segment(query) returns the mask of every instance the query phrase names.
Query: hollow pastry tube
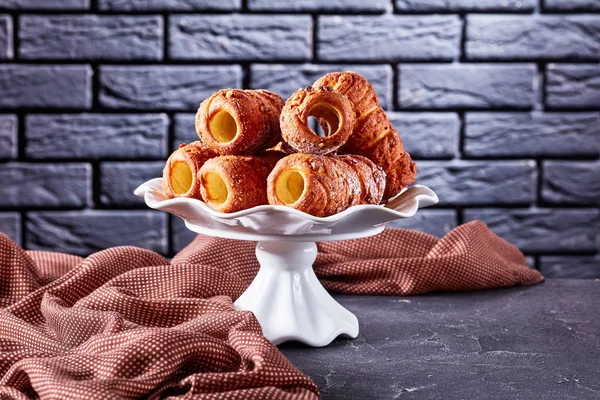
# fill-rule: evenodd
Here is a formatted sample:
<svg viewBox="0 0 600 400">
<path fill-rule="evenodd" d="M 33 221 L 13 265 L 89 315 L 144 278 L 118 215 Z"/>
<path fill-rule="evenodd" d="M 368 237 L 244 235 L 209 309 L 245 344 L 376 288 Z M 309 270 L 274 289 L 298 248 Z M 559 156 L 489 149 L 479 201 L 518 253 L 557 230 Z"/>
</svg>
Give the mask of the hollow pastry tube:
<svg viewBox="0 0 600 400">
<path fill-rule="evenodd" d="M 208 206 L 217 211 L 228 213 L 239 211 L 260 205 L 268 204 L 266 190 L 266 181 L 271 168 L 269 162 L 255 156 L 221 156 L 207 161 L 199 171 L 198 178 L 202 197 Z"/>
<path fill-rule="evenodd" d="M 352 104 L 356 119 L 353 132 L 344 146 L 340 149 L 340 153 L 362 155 L 373 161 L 386 172 L 386 186 L 383 198 L 383 202 L 399 193 L 403 188 L 415 182 L 417 169 L 415 164 L 408 153 L 404 149 L 401 138 L 388 119 L 384 110 L 380 107 L 376 92 L 366 79 L 357 73 L 353 72 L 336 72 L 324 76 L 316 81 L 313 86 L 329 85 L 335 90 L 346 95 Z"/>
<path fill-rule="evenodd" d="M 200 185 L 197 179 L 197 173 L 205 162 L 210 159 L 219 156 L 216 152 L 200 142 L 196 141 L 187 145 L 183 144 L 175 151 L 170 156 L 167 161 L 163 170 L 163 176 L 161 184 L 167 197 L 171 198 L 180 197 L 185 197 L 201 199 L 200 189 Z"/>
<path fill-rule="evenodd" d="M 279 95 L 265 90 L 224 89 L 216 92 L 201 103 L 195 118 L 196 131 L 202 141 L 222 155 L 247 154 L 252 154 L 274 146 L 282 139 L 279 124 L 279 116 L 285 101 Z"/>
<path fill-rule="evenodd" d="M 353 205 L 361 204 L 368 200 L 376 201 L 381 197 L 374 193 L 364 194 L 365 190 L 376 191 L 379 186 L 383 192 L 383 185 L 379 182 L 370 182 L 375 179 L 364 171 L 356 172 L 362 168 L 367 169 L 374 168 L 379 179 L 384 176 L 383 172 L 373 163 L 363 166 L 364 158 L 357 158 L 350 163 L 348 159 L 354 156 L 324 156 L 296 153 L 281 159 L 270 174 L 267 183 L 267 191 L 269 204 L 276 205 L 285 205 L 318 217 L 324 217 L 338 213 Z"/>
<path fill-rule="evenodd" d="M 314 87 L 309 86 L 304 89 L 297 90 L 286 102 L 280 117 L 280 125 L 283 139 L 286 144 L 297 152 L 313 154 L 329 154 L 334 152 L 346 142 L 352 133 L 355 118 L 351 103 L 343 94 L 335 91 L 329 86 Z M 309 117 L 314 117 L 319 123 L 323 129 L 325 136 L 319 136 L 309 125 Z"/>
</svg>

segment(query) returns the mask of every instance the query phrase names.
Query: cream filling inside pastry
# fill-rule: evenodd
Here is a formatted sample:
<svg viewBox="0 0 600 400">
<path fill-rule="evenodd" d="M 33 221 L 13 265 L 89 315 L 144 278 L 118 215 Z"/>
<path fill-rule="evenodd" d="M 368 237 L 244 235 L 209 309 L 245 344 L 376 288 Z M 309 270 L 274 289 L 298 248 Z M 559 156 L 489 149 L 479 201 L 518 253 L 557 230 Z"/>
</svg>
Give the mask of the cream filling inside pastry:
<svg viewBox="0 0 600 400">
<path fill-rule="evenodd" d="M 224 181 L 220 175 L 214 172 L 209 172 L 204 176 L 205 183 L 205 187 L 207 194 L 209 200 L 217 204 L 222 204 L 227 200 L 229 192 L 227 187 Z"/>
<path fill-rule="evenodd" d="M 232 141 L 236 137 L 237 131 L 237 125 L 234 119 L 229 112 L 222 110 L 215 114 L 209 123 L 210 133 L 218 142 L 222 143 L 226 143 Z"/>
<path fill-rule="evenodd" d="M 303 194 L 305 186 L 302 174 L 295 170 L 288 170 L 281 173 L 276 182 L 275 188 L 276 194 L 280 201 L 287 205 L 295 203 Z"/>
<path fill-rule="evenodd" d="M 170 177 L 170 182 L 171 188 L 175 194 L 179 195 L 187 193 L 190 189 L 192 185 L 193 180 L 193 176 L 191 168 L 185 163 L 181 162 L 174 163 Z"/>
</svg>

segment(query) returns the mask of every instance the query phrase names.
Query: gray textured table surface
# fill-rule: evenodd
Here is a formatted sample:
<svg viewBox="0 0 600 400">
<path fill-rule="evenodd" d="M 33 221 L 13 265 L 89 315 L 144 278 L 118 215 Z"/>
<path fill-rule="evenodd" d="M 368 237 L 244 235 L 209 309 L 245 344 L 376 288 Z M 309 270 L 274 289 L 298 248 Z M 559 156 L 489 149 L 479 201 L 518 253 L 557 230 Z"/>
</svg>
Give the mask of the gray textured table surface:
<svg viewBox="0 0 600 400">
<path fill-rule="evenodd" d="M 339 338 L 326 348 L 310 348 L 297 344 L 284 344 L 279 347 L 292 362 L 318 384 L 323 398 L 358 399 L 421 399 L 600 399 L 600 281 L 568 280 L 553 280 L 536 286 L 461 293 L 449 293 L 407 297 L 351 296 L 336 296 L 339 302 L 356 314 L 360 322 L 360 336 L 353 340 Z"/>
</svg>

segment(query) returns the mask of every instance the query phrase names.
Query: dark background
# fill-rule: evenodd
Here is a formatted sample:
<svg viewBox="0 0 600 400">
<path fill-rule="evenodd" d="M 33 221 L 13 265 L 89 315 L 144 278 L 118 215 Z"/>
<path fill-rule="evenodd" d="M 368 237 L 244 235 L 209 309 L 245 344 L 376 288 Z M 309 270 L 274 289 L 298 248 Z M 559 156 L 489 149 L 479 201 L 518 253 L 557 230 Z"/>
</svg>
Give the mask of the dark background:
<svg viewBox="0 0 600 400">
<path fill-rule="evenodd" d="M 148 210 L 131 192 L 139 183 L 160 175 L 164 160 L 178 143 L 196 140 L 192 117 L 199 103 L 215 90 L 228 87 L 267 88 L 286 96 L 328 72 L 349 68 L 365 75 L 374 86 L 419 167 L 418 181 L 437 191 L 442 204 L 396 224 L 441 236 L 456 225 L 476 218 L 485 221 L 495 232 L 520 247 L 547 277 L 600 277 L 599 235 L 600 171 L 600 0 L 401 0 L 391 1 L 329 0 L 219 0 L 0 0 L 0 229 L 25 247 L 85 254 L 110 246 L 133 243 L 171 256 L 193 237 L 176 218 Z"/>
</svg>

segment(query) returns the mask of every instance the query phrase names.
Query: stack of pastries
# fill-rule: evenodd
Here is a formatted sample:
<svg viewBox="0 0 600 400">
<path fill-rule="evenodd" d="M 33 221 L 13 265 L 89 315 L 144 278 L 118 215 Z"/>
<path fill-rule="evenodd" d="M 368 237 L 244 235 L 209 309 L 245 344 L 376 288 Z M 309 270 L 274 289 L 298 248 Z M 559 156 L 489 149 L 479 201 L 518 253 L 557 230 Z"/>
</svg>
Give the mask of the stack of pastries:
<svg viewBox="0 0 600 400">
<path fill-rule="evenodd" d="M 416 179 L 416 165 L 403 147 L 400 137 L 388 119 L 373 88 L 365 78 L 354 72 L 338 72 L 325 75 L 312 85 L 297 91 L 285 102 L 278 94 L 264 90 L 220 89 L 201 103 L 195 118 L 195 127 L 200 140 L 189 144 L 182 144 L 168 159 L 163 172 L 162 186 L 168 198 L 185 197 L 200 199 L 214 210 L 229 213 L 265 204 L 286 206 L 320 217 L 336 214 L 354 205 L 384 203 Z M 310 116 L 319 122 L 323 135 L 318 135 L 310 126 Z"/>
</svg>

